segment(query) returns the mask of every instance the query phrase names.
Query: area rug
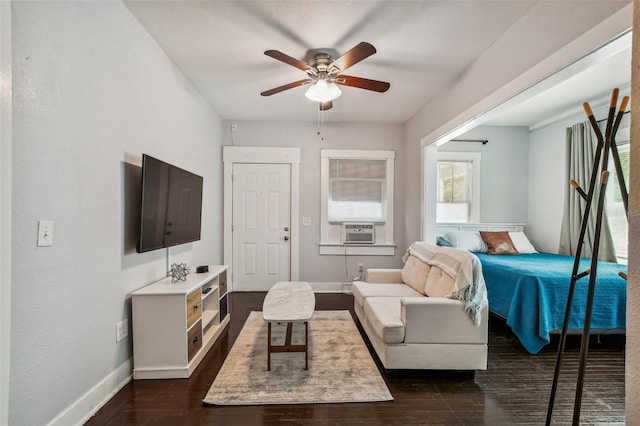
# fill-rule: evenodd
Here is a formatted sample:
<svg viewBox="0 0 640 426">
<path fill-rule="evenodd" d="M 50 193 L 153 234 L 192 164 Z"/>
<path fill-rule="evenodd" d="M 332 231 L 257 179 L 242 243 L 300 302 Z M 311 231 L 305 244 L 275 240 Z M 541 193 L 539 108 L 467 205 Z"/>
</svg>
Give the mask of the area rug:
<svg viewBox="0 0 640 426">
<path fill-rule="evenodd" d="M 262 312 L 253 311 L 249 316 L 229 354 L 203 401 L 208 404 L 221 405 L 249 405 L 358 402 L 389 401 L 393 399 L 348 311 L 315 311 L 309 324 L 309 369 L 304 369 L 304 353 L 274 353 L 271 357 L 271 371 L 267 371 L 267 325 L 262 318 Z M 284 344 L 286 324 L 272 324 L 272 344 Z M 304 324 L 293 324 L 292 344 L 304 344 Z"/>
</svg>

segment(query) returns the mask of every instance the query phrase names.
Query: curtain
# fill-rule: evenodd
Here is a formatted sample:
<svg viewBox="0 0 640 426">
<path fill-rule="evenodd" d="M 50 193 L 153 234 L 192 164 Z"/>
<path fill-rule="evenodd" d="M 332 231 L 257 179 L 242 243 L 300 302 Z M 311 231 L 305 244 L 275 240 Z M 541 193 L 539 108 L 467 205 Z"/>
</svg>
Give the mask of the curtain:
<svg viewBox="0 0 640 426">
<path fill-rule="evenodd" d="M 576 180 L 587 193 L 593 166 L 597 141 L 589 122 L 575 124 L 566 130 L 566 164 L 567 180 L 572 179 Z M 585 210 L 586 201 L 571 186 L 567 184 L 565 189 L 564 208 L 559 249 L 559 254 L 575 255 L 583 217 Z M 617 261 L 611 233 L 609 227 L 605 209 L 602 222 L 598 260 L 613 262 Z M 586 232 L 581 257 L 591 258 L 593 245 L 595 240 L 595 227 L 597 207 L 599 180 L 597 180 Z M 599 163 L 596 167 L 600 167 Z"/>
</svg>

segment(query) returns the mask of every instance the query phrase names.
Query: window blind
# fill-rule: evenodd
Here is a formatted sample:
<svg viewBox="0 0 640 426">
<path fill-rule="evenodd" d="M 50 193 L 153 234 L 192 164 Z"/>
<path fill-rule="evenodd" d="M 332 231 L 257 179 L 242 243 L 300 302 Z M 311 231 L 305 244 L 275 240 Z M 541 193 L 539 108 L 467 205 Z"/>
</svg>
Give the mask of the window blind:
<svg viewBox="0 0 640 426">
<path fill-rule="evenodd" d="M 382 219 L 382 207 L 384 203 L 386 180 L 386 160 L 336 159 L 329 159 L 329 215 L 331 219 L 354 219 L 377 220 Z"/>
</svg>

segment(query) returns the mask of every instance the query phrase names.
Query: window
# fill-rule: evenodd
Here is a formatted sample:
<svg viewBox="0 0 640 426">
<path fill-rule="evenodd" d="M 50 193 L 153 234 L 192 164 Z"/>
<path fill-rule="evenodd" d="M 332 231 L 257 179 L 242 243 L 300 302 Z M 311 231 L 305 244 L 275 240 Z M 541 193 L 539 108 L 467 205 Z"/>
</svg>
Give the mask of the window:
<svg viewBox="0 0 640 426">
<path fill-rule="evenodd" d="M 371 222 L 382 222 L 386 221 L 385 208 L 386 160 L 369 160 L 329 158 L 329 176 L 328 221 L 333 222 L 356 221 Z"/>
<path fill-rule="evenodd" d="M 378 150 L 336 150 L 322 149 L 321 154 L 321 254 L 344 254 L 345 250 L 342 241 L 342 224 L 346 222 L 360 222 L 375 223 L 375 243 L 366 247 L 349 247 L 349 254 L 393 254 L 393 200 L 395 152 Z M 381 249 L 380 246 L 389 246 L 390 250 Z"/>
<path fill-rule="evenodd" d="M 623 203 L 618 179 L 612 156 L 610 156 L 608 168 L 610 176 L 607 186 L 606 197 L 606 208 L 608 221 L 618 262 L 626 264 L 628 255 L 628 222 Z M 617 145 L 622 170 L 627 192 L 629 189 L 629 146 L 629 139 Z"/>
<path fill-rule="evenodd" d="M 479 223 L 479 179 L 480 153 L 439 152 L 437 164 L 436 219 L 437 223 Z"/>
<path fill-rule="evenodd" d="M 437 167 L 437 217 L 439 222 L 441 218 L 446 218 L 447 222 L 465 223 L 469 222 L 470 217 L 471 197 L 472 163 L 467 161 L 438 161 Z"/>
</svg>

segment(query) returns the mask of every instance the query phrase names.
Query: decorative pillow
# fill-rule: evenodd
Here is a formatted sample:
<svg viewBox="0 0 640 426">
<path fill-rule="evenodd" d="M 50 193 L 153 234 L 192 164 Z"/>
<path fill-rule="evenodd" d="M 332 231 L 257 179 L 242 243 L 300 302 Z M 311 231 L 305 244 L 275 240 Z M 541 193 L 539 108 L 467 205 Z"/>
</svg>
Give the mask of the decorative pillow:
<svg viewBox="0 0 640 426">
<path fill-rule="evenodd" d="M 519 254 L 518 250 L 515 247 L 507 231 L 490 232 L 486 231 L 479 231 L 482 238 L 486 243 L 488 247 L 488 254 Z"/>
<path fill-rule="evenodd" d="M 439 246 L 448 247 L 452 247 L 451 243 L 441 236 L 437 238 L 437 240 L 436 245 Z"/>
<path fill-rule="evenodd" d="M 524 232 L 519 231 L 517 232 L 509 231 L 509 235 L 514 245 L 518 252 L 522 254 L 533 253 L 538 253 L 538 252 L 528 239 Z"/>
<path fill-rule="evenodd" d="M 487 245 L 483 240 L 478 231 L 449 231 L 442 237 L 450 243 L 452 247 L 473 252 L 478 252 L 487 253 L 488 249 Z"/>
<path fill-rule="evenodd" d="M 420 293 L 424 293 L 425 284 L 430 271 L 431 267 L 412 255 L 410 255 L 407 260 L 401 272 L 401 276 L 404 283 L 410 286 Z"/>
</svg>

